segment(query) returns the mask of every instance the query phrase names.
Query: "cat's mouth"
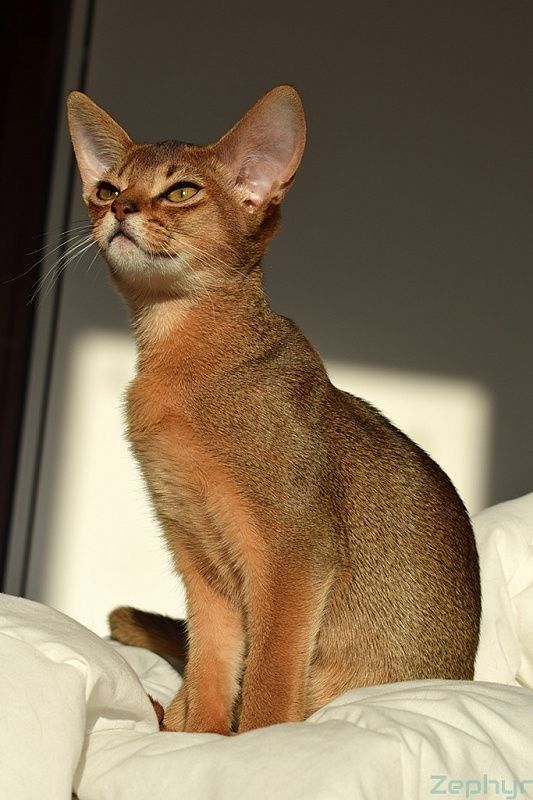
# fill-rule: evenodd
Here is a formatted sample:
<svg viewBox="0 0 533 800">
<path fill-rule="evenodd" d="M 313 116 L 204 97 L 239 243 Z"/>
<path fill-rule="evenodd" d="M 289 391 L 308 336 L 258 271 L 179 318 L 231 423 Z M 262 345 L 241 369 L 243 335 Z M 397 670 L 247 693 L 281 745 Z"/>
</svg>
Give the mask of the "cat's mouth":
<svg viewBox="0 0 533 800">
<path fill-rule="evenodd" d="M 119 228 L 108 238 L 108 247 L 115 240 L 123 237 L 131 242 L 137 246 L 139 246 L 135 238 L 130 234 L 124 230 Z"/>
</svg>

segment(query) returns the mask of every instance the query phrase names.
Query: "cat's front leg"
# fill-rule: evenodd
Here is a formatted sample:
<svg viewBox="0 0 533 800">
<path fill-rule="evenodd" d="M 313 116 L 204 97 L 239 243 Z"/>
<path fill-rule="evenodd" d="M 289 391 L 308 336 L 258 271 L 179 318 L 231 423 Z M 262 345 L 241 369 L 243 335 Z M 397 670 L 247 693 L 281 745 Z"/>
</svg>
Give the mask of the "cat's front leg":
<svg viewBox="0 0 533 800">
<path fill-rule="evenodd" d="M 250 587 L 248 623 L 250 645 L 242 687 L 242 702 L 238 729 L 238 733 L 257 728 L 285 722 L 302 721 L 305 717 L 307 675 L 315 641 L 321 622 L 324 605 L 331 579 L 325 575 L 321 577 L 299 569 L 288 568 L 267 583 L 263 579 Z"/>
<path fill-rule="evenodd" d="M 244 637 L 241 611 L 230 604 L 227 598 L 210 585 L 196 567 L 192 559 L 186 561 L 180 557 L 180 564 L 187 592 L 188 616 L 188 657 L 183 685 L 165 714 L 164 723 L 166 730 L 177 730 L 191 732 L 211 732 L 230 735 L 233 707 L 238 691 L 244 651 Z"/>
<path fill-rule="evenodd" d="M 165 731 L 180 732 L 184 731 L 186 721 L 187 701 L 185 680 L 169 706 L 164 713 L 163 719 L 160 723 L 161 729 Z"/>
</svg>

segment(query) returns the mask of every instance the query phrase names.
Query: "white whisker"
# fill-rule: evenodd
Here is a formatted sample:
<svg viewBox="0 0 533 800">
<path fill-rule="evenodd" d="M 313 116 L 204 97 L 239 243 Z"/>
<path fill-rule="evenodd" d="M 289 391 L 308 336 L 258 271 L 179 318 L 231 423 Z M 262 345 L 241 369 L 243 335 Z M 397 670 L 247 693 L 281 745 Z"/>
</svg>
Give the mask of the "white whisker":
<svg viewBox="0 0 533 800">
<path fill-rule="evenodd" d="M 88 241 L 92 239 L 91 235 L 85 237 L 74 245 L 68 248 L 64 254 L 60 256 L 44 276 L 41 277 L 37 282 L 40 289 L 47 280 L 49 275 L 60 265 L 63 260 L 68 259 L 69 256 L 79 249 L 86 245 Z M 42 262 L 46 256 L 44 258 L 37 262 L 34 266 Z M 61 246 L 67 246 L 65 244 Z"/>
<path fill-rule="evenodd" d="M 73 233 L 75 234 L 72 238 L 76 238 L 76 234 L 81 231 L 90 231 L 92 226 L 89 224 L 84 225 L 68 229 L 60 233 L 56 234 L 48 233 L 42 236 L 55 240 L 60 239 Z M 48 247 L 48 242 L 40 247 L 33 251 L 29 251 L 28 255 L 33 255 L 40 252 Z M 61 243 L 57 246 L 60 247 Z"/>
<path fill-rule="evenodd" d="M 96 242 L 90 237 L 85 237 L 83 241 L 72 247 L 62 256 L 58 259 L 42 279 L 37 282 L 37 285 L 28 302 L 32 303 L 39 294 L 44 300 L 48 295 L 64 270 L 75 260 L 75 267 L 79 262 L 81 258 Z M 92 239 L 88 243 L 87 239 Z"/>
</svg>

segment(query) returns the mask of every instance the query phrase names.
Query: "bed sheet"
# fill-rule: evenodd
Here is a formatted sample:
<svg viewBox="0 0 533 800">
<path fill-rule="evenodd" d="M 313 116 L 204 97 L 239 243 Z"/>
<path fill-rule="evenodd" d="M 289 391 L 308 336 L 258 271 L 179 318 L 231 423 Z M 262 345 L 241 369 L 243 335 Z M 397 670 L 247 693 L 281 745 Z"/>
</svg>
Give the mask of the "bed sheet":
<svg viewBox="0 0 533 800">
<path fill-rule="evenodd" d="M 475 682 L 425 681 L 401 683 L 355 690 L 339 697 L 304 723 L 280 725 L 232 737 L 203 734 L 160 733 L 146 690 L 167 704 L 179 686 L 179 678 L 167 663 L 149 652 L 108 643 L 59 612 L 24 599 L 0 595 L 0 800 L 69 800 L 73 787 L 81 800 L 153 800 L 159 798 L 304 800 L 458 797 L 490 797 L 533 798 L 533 692 L 531 688 L 533 656 L 533 494 L 483 513 L 475 522 L 482 567 L 484 618 Z"/>
</svg>

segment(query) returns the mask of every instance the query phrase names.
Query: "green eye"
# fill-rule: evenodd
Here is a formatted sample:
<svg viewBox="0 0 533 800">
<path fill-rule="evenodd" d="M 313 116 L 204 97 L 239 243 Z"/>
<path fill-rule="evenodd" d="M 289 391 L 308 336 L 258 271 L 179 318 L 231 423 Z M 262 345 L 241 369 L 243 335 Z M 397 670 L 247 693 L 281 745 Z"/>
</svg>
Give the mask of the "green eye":
<svg viewBox="0 0 533 800">
<path fill-rule="evenodd" d="M 189 199 L 198 193 L 199 187 L 191 185 L 183 185 L 172 189 L 165 195 L 166 199 L 172 202 L 178 203 Z"/>
<path fill-rule="evenodd" d="M 119 194 L 119 190 L 114 186 L 110 184 L 106 183 L 102 183 L 98 188 L 96 194 L 97 198 L 105 202 L 110 201 Z"/>
</svg>

